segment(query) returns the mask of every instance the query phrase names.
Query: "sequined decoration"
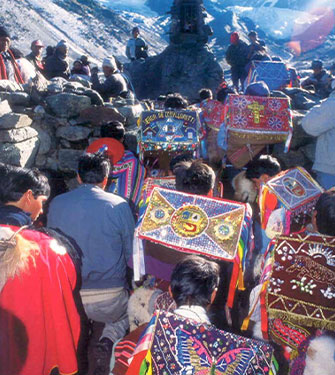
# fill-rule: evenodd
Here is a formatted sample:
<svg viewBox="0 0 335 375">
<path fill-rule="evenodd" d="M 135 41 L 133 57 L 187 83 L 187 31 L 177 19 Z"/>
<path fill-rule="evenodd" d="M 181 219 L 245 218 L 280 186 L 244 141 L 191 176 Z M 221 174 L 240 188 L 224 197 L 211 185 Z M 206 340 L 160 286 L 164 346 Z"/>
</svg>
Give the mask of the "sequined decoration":
<svg viewBox="0 0 335 375">
<path fill-rule="evenodd" d="M 185 252 L 192 252 L 206 255 L 222 259 L 231 260 L 235 258 L 240 237 L 246 214 L 245 209 L 245 205 L 240 203 L 221 200 L 183 193 L 162 188 L 155 187 L 152 194 L 140 228 L 140 237 L 164 244 L 168 247 Z"/>
</svg>

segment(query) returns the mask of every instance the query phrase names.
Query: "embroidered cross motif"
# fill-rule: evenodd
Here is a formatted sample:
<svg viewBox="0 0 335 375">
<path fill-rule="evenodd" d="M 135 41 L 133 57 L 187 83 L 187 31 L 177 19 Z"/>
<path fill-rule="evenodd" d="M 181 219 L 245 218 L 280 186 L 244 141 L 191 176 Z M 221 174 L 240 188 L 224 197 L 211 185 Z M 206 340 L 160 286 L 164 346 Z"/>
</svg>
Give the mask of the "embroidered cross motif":
<svg viewBox="0 0 335 375">
<path fill-rule="evenodd" d="M 248 105 L 248 109 L 251 109 L 253 113 L 254 119 L 254 123 L 259 125 L 261 117 L 265 117 L 262 115 L 261 116 L 261 112 L 264 111 L 264 106 L 259 104 L 260 103 L 254 102 L 250 105 Z"/>
</svg>

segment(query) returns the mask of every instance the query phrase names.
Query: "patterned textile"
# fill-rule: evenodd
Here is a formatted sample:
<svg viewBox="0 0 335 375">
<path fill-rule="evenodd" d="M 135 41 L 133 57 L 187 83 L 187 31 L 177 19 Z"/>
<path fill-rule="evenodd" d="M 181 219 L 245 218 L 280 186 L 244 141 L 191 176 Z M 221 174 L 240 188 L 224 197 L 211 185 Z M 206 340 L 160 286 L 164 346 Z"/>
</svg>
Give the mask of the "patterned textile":
<svg viewBox="0 0 335 375">
<path fill-rule="evenodd" d="M 139 216 L 141 217 L 147 207 L 150 195 L 155 185 L 156 186 L 157 186 L 173 190 L 175 190 L 175 176 L 170 176 L 168 177 L 161 177 L 155 178 L 149 177 L 145 179 L 141 193 L 139 205 Z"/>
<path fill-rule="evenodd" d="M 292 118 L 289 100 L 285 98 L 274 98 L 250 96 L 242 96 L 230 94 L 227 99 L 228 107 L 228 111 L 225 117 L 225 122 L 228 134 L 228 139 L 231 143 L 243 145 L 247 143 L 252 144 L 260 144 L 279 143 L 287 140 L 287 150 L 288 148 L 292 133 Z"/>
<path fill-rule="evenodd" d="M 133 368 L 132 373 L 160 375 L 177 375 L 188 374 L 201 375 L 228 374 L 232 375 L 253 374 L 271 374 L 275 372 L 273 364 L 273 350 L 269 344 L 261 341 L 253 340 L 218 330 L 213 326 L 197 323 L 192 320 L 169 313 L 157 311 L 152 319 L 150 329 L 154 324 L 154 330 L 147 344 L 140 342 L 134 354 L 139 355 L 139 349 L 147 349 L 146 355 L 141 367 L 142 372 L 138 372 Z"/>
<path fill-rule="evenodd" d="M 155 310 L 161 310 L 169 312 L 173 312 L 177 307 L 176 303 L 175 302 L 171 296 L 169 292 L 164 292 L 157 297 L 155 305 Z"/>
<path fill-rule="evenodd" d="M 284 218 L 282 221 L 282 227 L 278 234 L 288 234 L 292 232 L 292 224 L 304 225 L 312 211 L 317 201 L 323 190 L 313 178 L 302 168 L 298 167 L 287 170 L 280 173 L 270 180 L 261 189 L 259 201 L 260 206 L 262 227 L 265 228 L 270 220 L 270 216 L 275 209 L 283 208 Z M 274 220 L 274 226 L 278 225 Z M 274 237 L 268 235 L 269 239 Z M 267 232 L 272 232 L 269 228 Z"/>
<path fill-rule="evenodd" d="M 278 237 L 275 241 L 275 247 L 272 253 L 273 267 L 266 294 L 266 309 L 270 319 L 280 318 L 302 326 L 324 329 L 335 330 L 335 238 L 312 234 L 295 234 L 288 237 Z"/>
<path fill-rule="evenodd" d="M 140 193 L 143 185 L 145 173 L 145 169 L 143 166 L 131 151 L 126 150 L 121 160 L 114 164 L 110 177 L 112 178 L 111 184 L 108 191 L 117 194 L 132 200 L 136 205 L 139 201 L 140 197 Z"/>
<path fill-rule="evenodd" d="M 139 140 L 140 152 L 142 154 L 146 151 L 152 151 L 165 150 L 169 151 L 184 150 L 189 150 L 193 151 L 199 145 L 199 127 L 200 127 L 198 115 L 196 111 L 181 111 L 167 110 L 165 111 L 144 111 L 142 114 L 139 122 L 140 126 Z"/>
<path fill-rule="evenodd" d="M 209 128 L 218 131 L 224 121 L 225 113 L 225 105 L 220 102 L 216 100 L 211 99 L 207 99 L 203 101 L 202 101 L 200 105 L 200 107 L 202 111 L 203 118 Z"/>
<path fill-rule="evenodd" d="M 250 84 L 255 82 L 264 81 L 268 86 L 270 90 L 277 90 L 284 87 L 288 85 L 290 81 L 289 73 L 284 63 L 280 62 L 260 61 L 253 61 L 250 66 L 249 72 L 246 81 L 246 87 Z"/>
<path fill-rule="evenodd" d="M 161 243 L 178 251 L 203 254 L 211 257 L 233 261 L 236 256 L 243 226 L 246 215 L 246 206 L 243 204 L 210 198 L 173 191 L 161 188 L 154 188 L 150 201 L 142 222 L 139 233 L 141 238 L 145 238 L 157 243 Z"/>
</svg>

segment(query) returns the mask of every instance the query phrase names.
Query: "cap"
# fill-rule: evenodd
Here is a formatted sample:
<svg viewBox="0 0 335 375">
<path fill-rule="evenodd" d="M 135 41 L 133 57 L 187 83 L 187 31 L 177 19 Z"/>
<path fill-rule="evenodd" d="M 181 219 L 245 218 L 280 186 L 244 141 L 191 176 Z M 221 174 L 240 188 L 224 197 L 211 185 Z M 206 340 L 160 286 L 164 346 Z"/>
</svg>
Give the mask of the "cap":
<svg viewBox="0 0 335 375">
<path fill-rule="evenodd" d="M 137 27 L 133 27 L 132 32 L 133 34 L 135 31 L 139 33 L 140 31 L 139 27 L 135 26 Z"/>
<path fill-rule="evenodd" d="M 109 67 L 115 69 L 113 70 L 117 70 L 117 65 L 114 57 L 113 56 L 109 56 L 111 57 L 104 58 L 102 65 L 103 66 Z"/>
<path fill-rule="evenodd" d="M 0 27 L 0 37 L 6 37 L 10 39 L 11 38 L 9 33 L 7 29 L 5 27 L 1 26 Z"/>
<path fill-rule="evenodd" d="M 68 47 L 69 47 L 68 42 L 65 40 L 61 40 L 61 42 L 60 40 L 56 46 L 56 48 L 63 46 Z"/>
<path fill-rule="evenodd" d="M 41 40 L 34 40 L 31 44 L 31 46 L 44 47 L 45 47 Z"/>
<path fill-rule="evenodd" d="M 311 67 L 312 69 L 317 68 L 321 69 L 323 66 L 323 64 L 321 60 L 314 60 L 312 63 Z"/>
</svg>

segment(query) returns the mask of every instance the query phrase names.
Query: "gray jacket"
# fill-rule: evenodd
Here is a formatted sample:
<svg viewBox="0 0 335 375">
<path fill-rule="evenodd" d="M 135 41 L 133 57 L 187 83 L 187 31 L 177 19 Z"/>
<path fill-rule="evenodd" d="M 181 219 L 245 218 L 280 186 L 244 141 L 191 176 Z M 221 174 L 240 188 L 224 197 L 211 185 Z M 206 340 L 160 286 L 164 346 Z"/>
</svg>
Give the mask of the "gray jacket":
<svg viewBox="0 0 335 375">
<path fill-rule="evenodd" d="M 134 220 L 128 204 L 124 199 L 116 195 L 103 191 L 99 186 L 85 184 L 72 191 L 58 196 L 53 199 L 50 206 L 48 216 L 48 227 L 60 229 L 65 234 L 74 239 L 83 252 L 82 283 L 82 288 L 90 289 L 95 288 L 100 289 L 126 286 L 126 265 L 129 258 L 132 254 L 134 227 Z"/>
<path fill-rule="evenodd" d="M 313 166 L 314 170 L 325 173 L 335 175 L 335 94 L 333 91 L 333 94 L 319 105 L 314 107 L 307 113 L 302 122 L 303 129 L 310 135 L 317 137 L 317 140 L 315 156 L 315 162 Z"/>
</svg>

